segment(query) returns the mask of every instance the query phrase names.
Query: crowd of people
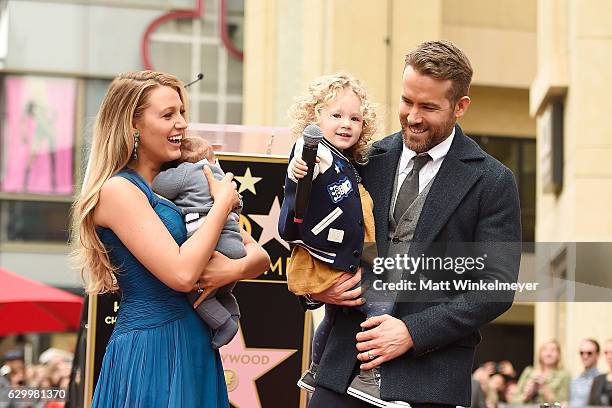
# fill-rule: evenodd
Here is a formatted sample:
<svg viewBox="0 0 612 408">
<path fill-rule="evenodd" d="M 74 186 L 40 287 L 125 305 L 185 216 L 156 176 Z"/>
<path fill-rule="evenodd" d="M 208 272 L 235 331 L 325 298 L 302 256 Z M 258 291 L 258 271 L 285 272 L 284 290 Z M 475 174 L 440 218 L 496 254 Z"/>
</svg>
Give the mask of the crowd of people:
<svg viewBox="0 0 612 408">
<path fill-rule="evenodd" d="M 41 354 L 38 360 L 38 364 L 26 364 L 24 354 L 22 350 L 10 350 L 3 354 L 0 363 L 0 395 L 5 395 L 3 390 L 40 389 L 68 390 L 73 357 L 72 353 L 57 349 L 51 348 Z M 47 404 L 43 406 L 51 406 Z"/>
<path fill-rule="evenodd" d="M 584 339 L 580 344 L 579 355 L 583 369 L 574 379 L 561 365 L 561 349 L 558 341 L 552 340 L 542 344 L 539 349 L 536 364 L 525 368 L 519 377 L 512 363 L 506 360 L 498 362 L 488 361 L 473 371 L 472 388 L 472 408 L 493 408 L 501 404 L 515 405 L 538 404 L 559 402 L 563 406 L 575 407 L 594 406 L 612 406 L 612 339 L 607 340 L 602 349 L 609 371 L 605 373 L 600 372 L 597 367 L 601 351 L 599 343 L 593 339 Z"/>
</svg>

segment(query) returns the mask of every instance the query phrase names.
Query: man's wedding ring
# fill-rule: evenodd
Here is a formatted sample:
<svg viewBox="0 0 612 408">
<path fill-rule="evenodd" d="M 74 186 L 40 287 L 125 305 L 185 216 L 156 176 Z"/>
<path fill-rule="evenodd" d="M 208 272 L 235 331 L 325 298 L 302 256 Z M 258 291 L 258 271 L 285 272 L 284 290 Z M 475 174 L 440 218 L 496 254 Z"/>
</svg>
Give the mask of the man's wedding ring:
<svg viewBox="0 0 612 408">
<path fill-rule="evenodd" d="M 200 283 L 201 282 L 197 281 L 197 288 L 198 286 L 197 292 L 201 294 L 202 293 L 204 292 L 204 289 L 201 288 Z"/>
<path fill-rule="evenodd" d="M 368 350 L 367 353 L 369 360 L 373 360 L 374 358 L 371 353 L 371 350 Z"/>
</svg>

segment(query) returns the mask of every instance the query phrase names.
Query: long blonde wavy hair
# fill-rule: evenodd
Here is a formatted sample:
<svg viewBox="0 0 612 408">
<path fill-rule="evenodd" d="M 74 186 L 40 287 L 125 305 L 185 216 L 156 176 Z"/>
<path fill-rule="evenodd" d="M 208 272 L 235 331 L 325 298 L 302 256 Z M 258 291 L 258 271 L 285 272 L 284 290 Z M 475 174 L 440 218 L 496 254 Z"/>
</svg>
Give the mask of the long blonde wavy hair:
<svg viewBox="0 0 612 408">
<path fill-rule="evenodd" d="M 288 113 L 293 120 L 291 131 L 295 138 L 301 136 L 306 126 L 319 123 L 321 110 L 343 90 L 351 90 L 358 96 L 361 102 L 360 108 L 363 119 L 362 133 L 356 144 L 347 150 L 348 158 L 357 163 L 362 164 L 367 164 L 367 152 L 368 146 L 377 129 L 377 117 L 374 104 L 369 101 L 366 90 L 359 80 L 346 73 L 339 73 L 319 77 L 312 81 L 305 94 L 297 98 Z"/>
<path fill-rule="evenodd" d="M 80 270 L 86 292 L 94 294 L 116 291 L 118 288 L 114 273 L 117 269 L 111 264 L 107 251 L 97 235 L 93 217 L 95 207 L 98 202 L 101 188 L 108 179 L 127 165 L 131 158 L 134 146 L 133 127 L 133 120 L 141 116 L 148 105 L 148 96 L 153 89 L 162 86 L 172 87 L 177 91 L 187 111 L 187 101 L 185 89 L 181 81 L 172 75 L 153 71 L 138 71 L 121 74 L 112 81 L 104 99 L 94 125 L 92 144 L 81 192 L 72 206 L 71 256 L 73 263 Z"/>
</svg>

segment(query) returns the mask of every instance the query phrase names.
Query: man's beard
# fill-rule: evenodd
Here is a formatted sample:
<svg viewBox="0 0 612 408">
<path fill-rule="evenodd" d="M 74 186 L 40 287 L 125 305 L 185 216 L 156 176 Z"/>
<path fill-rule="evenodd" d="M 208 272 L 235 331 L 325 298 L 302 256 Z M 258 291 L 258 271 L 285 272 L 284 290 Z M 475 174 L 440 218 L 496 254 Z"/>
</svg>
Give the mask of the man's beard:
<svg viewBox="0 0 612 408">
<path fill-rule="evenodd" d="M 451 113 L 445 122 L 444 122 L 439 126 L 435 126 L 429 125 L 427 130 L 428 134 L 426 138 L 422 140 L 416 140 L 409 138 L 408 134 L 409 130 L 407 125 L 402 127 L 402 134 L 405 145 L 411 150 L 417 153 L 422 153 L 428 151 L 446 139 L 451 133 L 455 124 L 455 119 L 453 114 Z"/>
</svg>

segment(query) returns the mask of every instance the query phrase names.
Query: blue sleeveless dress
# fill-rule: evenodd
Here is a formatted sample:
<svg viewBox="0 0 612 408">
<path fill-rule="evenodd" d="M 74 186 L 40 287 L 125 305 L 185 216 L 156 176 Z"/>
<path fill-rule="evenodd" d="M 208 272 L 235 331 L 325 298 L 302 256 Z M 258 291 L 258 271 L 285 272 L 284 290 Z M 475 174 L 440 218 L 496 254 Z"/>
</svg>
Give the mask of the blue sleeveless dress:
<svg viewBox="0 0 612 408">
<path fill-rule="evenodd" d="M 186 407 L 210 408 L 230 407 L 219 353 L 211 348 L 211 331 L 197 315 L 188 302 L 185 294 L 171 289 L 159 280 L 136 259 L 110 229 L 98 228 L 96 232 L 109 252 L 111 263 L 120 267 L 117 277 L 122 297 L 114 330 L 107 346 L 91 407 Z M 158 198 L 141 176 L 127 168 L 116 174 L 134 183 L 147 197 L 151 205 L 179 246 L 186 240 L 186 230 L 180 210 L 170 202 Z"/>
</svg>

